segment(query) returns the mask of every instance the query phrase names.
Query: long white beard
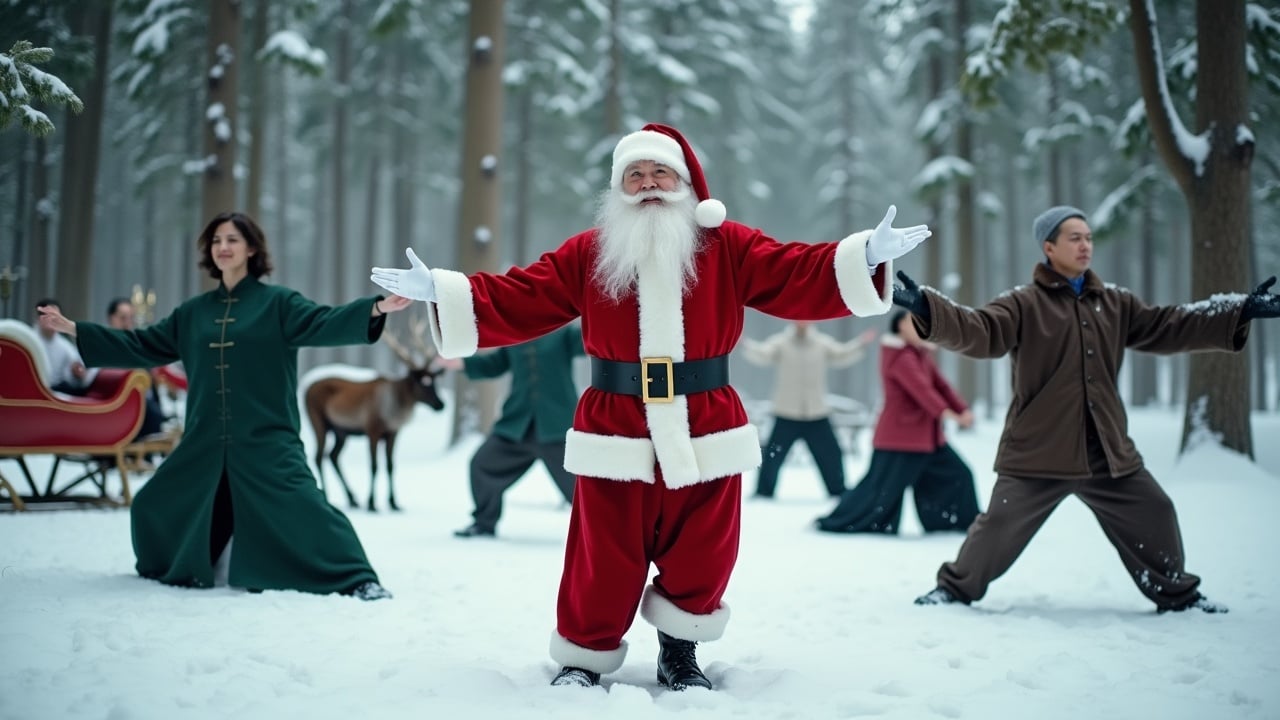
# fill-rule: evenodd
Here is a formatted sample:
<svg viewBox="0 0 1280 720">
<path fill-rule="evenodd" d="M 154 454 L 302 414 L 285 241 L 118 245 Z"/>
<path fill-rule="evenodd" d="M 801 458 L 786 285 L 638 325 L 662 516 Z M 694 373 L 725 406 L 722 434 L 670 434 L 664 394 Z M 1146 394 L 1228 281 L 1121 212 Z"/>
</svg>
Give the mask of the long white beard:
<svg viewBox="0 0 1280 720">
<path fill-rule="evenodd" d="M 605 294 L 615 302 L 635 290 L 640 265 L 655 269 L 666 276 L 681 278 L 682 292 L 687 292 L 696 278 L 695 258 L 700 246 L 700 231 L 694 219 L 696 201 L 686 184 L 670 192 L 653 191 L 630 196 L 612 188 L 603 193 L 596 219 L 599 235 L 600 250 L 592 276 Z M 642 200 L 657 196 L 665 201 L 661 204 L 641 205 Z"/>
</svg>

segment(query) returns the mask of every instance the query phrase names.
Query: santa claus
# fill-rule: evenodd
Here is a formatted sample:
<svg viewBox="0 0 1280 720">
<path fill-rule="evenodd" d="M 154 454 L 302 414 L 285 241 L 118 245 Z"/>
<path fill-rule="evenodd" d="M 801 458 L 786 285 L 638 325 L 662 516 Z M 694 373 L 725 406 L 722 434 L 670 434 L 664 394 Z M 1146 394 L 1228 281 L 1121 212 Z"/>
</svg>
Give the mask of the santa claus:
<svg viewBox="0 0 1280 720">
<path fill-rule="evenodd" d="M 790 320 L 817 320 L 884 313 L 891 307 L 891 263 L 930 235 L 926 226 L 893 229 L 894 207 L 877 227 L 831 243 L 780 243 L 760 231 L 726 219 L 725 205 L 711 198 L 697 157 L 683 136 L 673 128 L 652 124 L 622 138 L 614 149 L 610 188 L 602 195 L 597 226 L 571 238 L 530 265 L 500 274 L 465 274 L 427 267 L 409 249 L 410 269 L 373 268 L 373 281 L 393 293 L 427 301 L 432 337 L 444 357 L 467 356 L 482 348 L 526 342 L 581 316 L 582 338 L 592 366 L 592 385 L 581 397 L 566 441 L 565 468 L 578 475 L 550 653 L 562 668 L 552 685 L 594 685 L 623 664 L 628 646 L 623 638 L 638 612 L 659 631 L 658 681 L 673 689 L 712 686 L 695 661 L 695 643 L 719 639 L 728 623 L 729 609 L 722 599 L 738 554 L 742 473 L 760 465 L 759 437 L 728 379 L 728 357 L 742 334 L 745 307 Z M 659 571 L 646 588 L 650 563 Z"/>
</svg>

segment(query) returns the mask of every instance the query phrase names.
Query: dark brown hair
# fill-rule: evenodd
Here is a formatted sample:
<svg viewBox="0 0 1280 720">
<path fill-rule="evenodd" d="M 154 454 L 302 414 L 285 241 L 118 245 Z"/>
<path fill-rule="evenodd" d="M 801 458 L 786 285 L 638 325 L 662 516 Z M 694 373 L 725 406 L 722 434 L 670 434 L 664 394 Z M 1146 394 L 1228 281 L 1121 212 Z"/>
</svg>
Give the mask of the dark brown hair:
<svg viewBox="0 0 1280 720">
<path fill-rule="evenodd" d="M 264 232 L 248 215 L 240 212 L 225 212 L 217 215 L 208 223 L 197 239 L 197 243 L 200 256 L 199 267 L 207 271 L 212 278 L 221 280 L 221 272 L 214 263 L 211 252 L 212 240 L 216 229 L 225 222 L 232 222 L 244 239 L 247 246 L 255 252 L 248 258 L 247 267 L 248 274 L 256 279 L 270 273 L 273 269 Z"/>
</svg>

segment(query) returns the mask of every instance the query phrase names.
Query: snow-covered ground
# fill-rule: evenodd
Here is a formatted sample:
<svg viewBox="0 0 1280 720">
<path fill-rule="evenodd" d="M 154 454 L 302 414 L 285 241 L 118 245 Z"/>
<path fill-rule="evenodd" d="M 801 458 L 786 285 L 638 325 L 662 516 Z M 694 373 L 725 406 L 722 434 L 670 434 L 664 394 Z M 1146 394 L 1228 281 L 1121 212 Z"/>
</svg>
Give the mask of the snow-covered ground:
<svg viewBox="0 0 1280 720">
<path fill-rule="evenodd" d="M 1143 411 L 1132 414 L 1133 433 L 1153 472 L 1178 504 L 1190 570 L 1203 576 L 1205 593 L 1232 608 L 1224 617 L 1197 613 L 1158 615 L 1133 586 L 1087 509 L 1073 498 L 1060 507 L 1010 572 L 974 607 L 914 607 L 912 598 L 931 588 L 938 564 L 954 557 L 961 535 L 921 537 L 912 518 L 899 538 L 824 535 L 811 530 L 811 521 L 830 507 L 807 456 L 797 450 L 784 469 L 777 501 L 745 503 L 741 557 L 727 596 L 734 616 L 722 641 L 700 645 L 699 656 L 717 691 L 664 692 L 655 681 L 656 636 L 641 619 L 629 634 L 630 656 L 601 689 L 550 688 L 554 667 L 547 655 L 568 513 L 541 467 L 511 490 L 497 540 L 452 538 L 470 519 L 466 463 L 479 438 L 447 448 L 449 414 L 420 409 L 397 448 L 399 513 L 350 513 L 377 571 L 396 599 L 375 603 L 289 592 L 250 594 L 228 587 L 201 591 L 170 588 L 134 576 L 127 511 L 93 509 L 0 513 L 0 719 L 357 718 L 817 718 L 1273 719 L 1280 717 L 1280 584 L 1274 554 L 1280 546 L 1280 416 L 1257 416 L 1258 465 L 1211 446 L 1175 460 L 1182 417 L 1177 412 Z M 1000 423 L 982 421 L 973 432 L 955 435 L 952 442 L 975 469 L 984 505 L 994 478 L 990 470 Z M 367 445 L 354 441 L 341 459 L 363 502 L 367 494 Z M 848 457 L 849 482 L 859 479 L 868 455 Z M 378 504 L 385 509 L 385 483 L 378 481 Z"/>
</svg>

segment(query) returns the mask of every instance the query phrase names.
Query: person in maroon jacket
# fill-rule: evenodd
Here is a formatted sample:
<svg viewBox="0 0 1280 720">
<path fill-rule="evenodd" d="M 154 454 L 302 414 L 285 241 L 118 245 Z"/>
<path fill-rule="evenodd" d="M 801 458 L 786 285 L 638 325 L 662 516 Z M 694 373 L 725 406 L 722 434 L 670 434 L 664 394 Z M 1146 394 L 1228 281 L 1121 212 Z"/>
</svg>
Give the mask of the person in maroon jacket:
<svg viewBox="0 0 1280 720">
<path fill-rule="evenodd" d="M 842 533 L 875 532 L 889 534 L 898 533 L 905 489 L 912 486 L 917 514 L 924 531 L 966 530 L 979 512 L 972 472 L 960 456 L 946 443 L 942 420 L 954 420 L 962 428 L 972 427 L 973 415 L 963 400 L 942 376 L 933 360 L 931 346 L 920 338 L 907 311 L 897 311 L 890 318 L 890 333 L 882 338 L 880 366 L 884 397 L 873 440 L 873 453 L 867 473 L 859 483 L 843 493 L 837 506 L 830 514 L 815 521 L 818 530 Z"/>
</svg>

